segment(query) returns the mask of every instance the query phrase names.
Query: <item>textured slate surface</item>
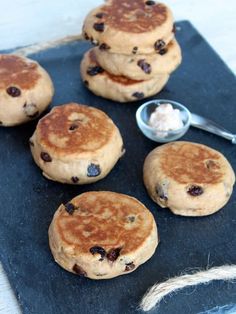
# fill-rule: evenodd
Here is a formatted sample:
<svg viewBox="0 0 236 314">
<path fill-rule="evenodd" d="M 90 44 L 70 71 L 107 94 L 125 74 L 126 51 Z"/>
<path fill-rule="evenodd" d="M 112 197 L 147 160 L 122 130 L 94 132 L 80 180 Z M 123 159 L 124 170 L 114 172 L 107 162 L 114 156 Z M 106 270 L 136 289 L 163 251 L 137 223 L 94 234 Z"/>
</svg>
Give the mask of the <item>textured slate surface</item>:
<svg viewBox="0 0 236 314">
<path fill-rule="evenodd" d="M 80 81 L 79 66 L 82 55 L 89 46 L 86 42 L 80 42 L 41 53 L 34 56 L 50 73 L 55 84 L 56 94 L 54 98 L 53 105 L 74 101 L 91 105 L 102 109 L 111 117 L 118 126 L 123 136 L 127 152 L 108 176 L 98 183 L 85 186 L 69 186 L 49 181 L 42 176 L 40 171 L 32 160 L 27 141 L 35 129 L 36 121 L 23 126 L 0 130 L 0 150 L 1 154 L 0 165 L 0 257 L 9 279 L 22 307 L 23 312 L 27 314 L 76 313 L 138 313 L 137 306 L 140 299 L 148 287 L 158 281 L 163 281 L 168 277 L 178 275 L 186 269 L 236 263 L 236 193 L 235 190 L 228 205 L 215 215 L 203 218 L 186 218 L 174 216 L 166 209 L 161 209 L 149 199 L 142 182 L 142 167 L 145 156 L 157 145 L 142 136 L 135 124 L 135 112 L 140 104 L 118 104 L 95 96 L 85 89 Z M 145 204 L 153 213 L 158 224 L 161 241 L 155 254 L 151 259 L 132 274 L 105 281 L 95 281 L 78 277 L 63 270 L 53 260 L 48 247 L 47 230 L 55 210 L 61 202 L 66 202 L 76 195 L 87 190 L 110 190 L 133 195 Z M 236 84 L 235 77 L 189 22 L 180 22 L 177 36 L 183 50 L 183 63 L 171 78 L 166 87 L 157 97 L 180 101 L 194 112 L 212 118 L 236 133 L 235 117 L 236 113 Z M 158 309 L 158 313 L 172 314 L 177 313 L 198 313 L 219 306 L 236 303 L 236 283 L 215 282 L 207 286 L 203 285 L 196 288 L 188 288 L 164 300 Z M 191 129 L 183 139 L 205 144 L 223 152 L 236 170 L 236 148 L 230 142 L 199 130 Z M 157 313 L 156 309 L 149 313 Z"/>
</svg>

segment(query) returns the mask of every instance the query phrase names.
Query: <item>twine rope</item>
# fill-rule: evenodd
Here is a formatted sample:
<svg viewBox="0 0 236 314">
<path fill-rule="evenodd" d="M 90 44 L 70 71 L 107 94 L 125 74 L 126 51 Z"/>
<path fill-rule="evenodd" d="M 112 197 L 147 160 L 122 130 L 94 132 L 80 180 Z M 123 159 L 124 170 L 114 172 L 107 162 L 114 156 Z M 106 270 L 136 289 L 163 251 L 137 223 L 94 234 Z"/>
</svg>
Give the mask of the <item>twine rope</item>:
<svg viewBox="0 0 236 314">
<path fill-rule="evenodd" d="M 24 48 L 17 49 L 11 53 L 20 56 L 26 56 L 43 51 L 49 49 L 54 48 L 58 46 L 63 45 L 76 41 L 80 40 L 84 37 L 80 34 L 78 35 L 66 36 L 66 37 L 58 39 L 58 40 L 44 42 L 26 47 Z"/>
<path fill-rule="evenodd" d="M 161 301 L 165 296 L 177 291 L 186 287 L 205 283 L 205 284 L 210 282 L 214 280 L 224 280 L 228 281 L 236 279 L 236 265 L 224 265 L 226 266 L 216 267 L 204 271 L 200 271 L 193 274 L 185 274 L 181 276 L 172 278 L 166 281 L 161 283 L 157 283 L 148 290 L 142 299 L 140 303 L 140 309 L 144 311 L 150 311 L 154 306 L 159 305 Z"/>
</svg>

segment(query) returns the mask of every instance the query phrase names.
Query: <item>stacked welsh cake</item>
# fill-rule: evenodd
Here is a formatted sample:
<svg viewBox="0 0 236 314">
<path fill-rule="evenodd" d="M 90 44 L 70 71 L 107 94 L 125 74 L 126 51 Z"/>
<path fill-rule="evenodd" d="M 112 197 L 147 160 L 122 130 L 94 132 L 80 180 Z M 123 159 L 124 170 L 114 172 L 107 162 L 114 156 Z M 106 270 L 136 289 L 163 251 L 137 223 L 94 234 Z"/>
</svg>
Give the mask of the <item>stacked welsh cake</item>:
<svg viewBox="0 0 236 314">
<path fill-rule="evenodd" d="M 164 87 L 168 80 L 170 75 L 177 67 L 181 62 L 181 50 L 174 36 L 175 30 L 173 16 L 169 8 L 165 5 L 154 1 L 134 0 L 110 0 L 90 12 L 86 17 L 83 28 L 83 34 L 85 39 L 89 40 L 96 46 L 85 53 L 84 57 L 81 63 L 81 76 L 86 86 L 97 95 L 120 102 L 126 102 L 139 100 L 156 94 Z"/>
</svg>

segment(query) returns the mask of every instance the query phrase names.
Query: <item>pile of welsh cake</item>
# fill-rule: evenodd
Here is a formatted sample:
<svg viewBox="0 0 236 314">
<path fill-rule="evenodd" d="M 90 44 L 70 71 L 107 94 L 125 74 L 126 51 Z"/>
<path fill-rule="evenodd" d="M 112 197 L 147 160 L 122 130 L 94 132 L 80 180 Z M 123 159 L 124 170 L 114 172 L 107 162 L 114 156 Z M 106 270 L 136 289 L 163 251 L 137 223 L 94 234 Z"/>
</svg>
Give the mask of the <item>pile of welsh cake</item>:
<svg viewBox="0 0 236 314">
<path fill-rule="evenodd" d="M 104 4 L 91 11 L 86 17 L 83 28 L 83 34 L 85 39 L 90 41 L 96 46 L 85 53 L 84 57 L 81 63 L 81 76 L 86 86 L 95 94 L 106 98 L 121 102 L 128 102 L 143 99 L 156 94 L 165 86 L 171 74 L 181 62 L 181 50 L 175 38 L 175 30 L 173 16 L 169 8 L 165 5 L 154 1 L 136 0 L 109 0 Z"/>
</svg>

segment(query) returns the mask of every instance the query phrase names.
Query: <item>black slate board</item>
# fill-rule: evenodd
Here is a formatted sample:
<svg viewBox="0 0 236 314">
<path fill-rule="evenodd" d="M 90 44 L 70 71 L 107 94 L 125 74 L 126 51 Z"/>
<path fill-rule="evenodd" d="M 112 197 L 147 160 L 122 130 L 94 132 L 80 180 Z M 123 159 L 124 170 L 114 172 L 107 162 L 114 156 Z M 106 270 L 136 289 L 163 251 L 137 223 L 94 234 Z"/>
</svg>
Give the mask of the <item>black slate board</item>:
<svg viewBox="0 0 236 314">
<path fill-rule="evenodd" d="M 49 71 L 55 84 L 56 94 L 54 98 L 53 105 L 74 101 L 91 105 L 102 109 L 111 117 L 118 126 L 123 136 L 127 152 L 108 176 L 103 180 L 95 184 L 84 186 L 69 186 L 49 181 L 42 176 L 40 171 L 32 160 L 27 141 L 35 129 L 36 122 L 18 127 L 0 129 L 0 150 L 1 154 L 0 171 L 1 175 L 0 188 L 0 249 L 0 257 L 24 313 L 50 314 L 79 313 L 133 313 L 137 311 L 137 305 L 145 290 L 157 281 L 163 281 L 168 277 L 178 275 L 186 269 L 236 263 L 236 192 L 234 192 L 228 205 L 215 215 L 203 218 L 185 218 L 172 215 L 167 209 L 161 209 L 149 199 L 142 182 L 142 167 L 145 156 L 157 145 L 142 136 L 135 124 L 135 112 L 140 104 L 118 104 L 95 96 L 84 88 L 80 80 L 79 66 L 82 55 L 89 47 L 88 43 L 80 42 L 37 54 L 33 58 L 37 60 Z M 63 270 L 53 260 L 48 247 L 47 230 L 54 213 L 59 204 L 67 201 L 76 195 L 87 190 L 110 190 L 133 195 L 145 204 L 153 213 L 158 224 L 161 241 L 155 254 L 151 259 L 132 274 L 105 281 L 95 281 L 78 277 Z M 157 97 L 175 100 L 187 105 L 190 110 L 215 120 L 236 133 L 235 118 L 236 112 L 235 77 L 189 22 L 180 22 L 177 36 L 183 51 L 183 64 L 173 75 L 165 88 Z M 158 313 L 198 313 L 219 306 L 236 303 L 236 283 L 216 282 L 209 285 L 185 289 L 162 302 L 158 309 Z M 199 130 L 191 129 L 183 139 L 205 144 L 223 152 L 236 170 L 236 148 L 230 142 Z M 156 308 L 150 313 L 157 313 Z"/>
</svg>

